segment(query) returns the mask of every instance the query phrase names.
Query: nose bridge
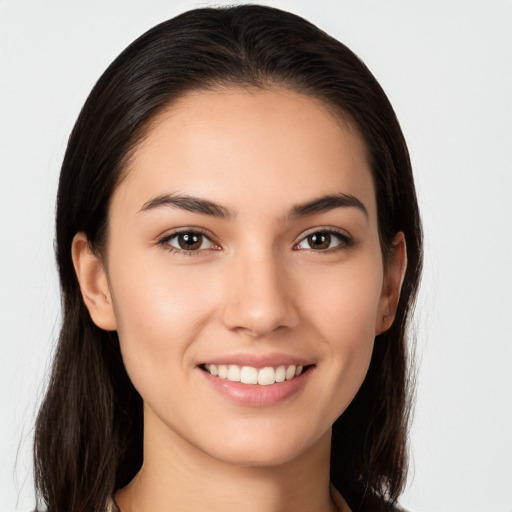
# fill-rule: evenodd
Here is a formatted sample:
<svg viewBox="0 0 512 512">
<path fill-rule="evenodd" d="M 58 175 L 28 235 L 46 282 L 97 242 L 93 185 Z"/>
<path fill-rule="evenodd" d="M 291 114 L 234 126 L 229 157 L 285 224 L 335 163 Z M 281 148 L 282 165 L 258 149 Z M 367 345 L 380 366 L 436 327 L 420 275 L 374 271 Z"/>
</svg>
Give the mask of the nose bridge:
<svg viewBox="0 0 512 512">
<path fill-rule="evenodd" d="M 223 313 L 225 325 L 232 330 L 241 330 L 255 337 L 261 337 L 281 327 L 294 327 L 298 321 L 298 314 L 292 300 L 291 285 L 285 266 L 271 246 L 264 249 L 260 247 L 237 252 L 233 256 L 229 264 L 225 305 Z"/>
</svg>

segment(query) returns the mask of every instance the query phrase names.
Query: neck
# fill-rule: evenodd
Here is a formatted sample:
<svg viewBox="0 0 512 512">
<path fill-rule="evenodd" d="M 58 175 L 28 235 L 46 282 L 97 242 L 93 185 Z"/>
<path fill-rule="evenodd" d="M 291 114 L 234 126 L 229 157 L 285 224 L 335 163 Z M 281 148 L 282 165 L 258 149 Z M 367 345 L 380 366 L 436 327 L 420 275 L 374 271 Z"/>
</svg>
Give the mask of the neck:
<svg viewBox="0 0 512 512">
<path fill-rule="evenodd" d="M 293 460 L 274 465 L 256 466 L 235 465 L 215 458 L 189 443 L 160 422 L 153 413 L 145 414 L 144 462 L 140 471 L 128 486 L 116 493 L 116 500 L 121 512 L 147 512 L 151 511 L 168 512 L 180 511 L 184 512 L 202 510 L 210 512 L 264 512 L 349 511 L 340 494 L 331 492 L 329 473 L 330 453 L 330 430 L 314 444 Z"/>
</svg>

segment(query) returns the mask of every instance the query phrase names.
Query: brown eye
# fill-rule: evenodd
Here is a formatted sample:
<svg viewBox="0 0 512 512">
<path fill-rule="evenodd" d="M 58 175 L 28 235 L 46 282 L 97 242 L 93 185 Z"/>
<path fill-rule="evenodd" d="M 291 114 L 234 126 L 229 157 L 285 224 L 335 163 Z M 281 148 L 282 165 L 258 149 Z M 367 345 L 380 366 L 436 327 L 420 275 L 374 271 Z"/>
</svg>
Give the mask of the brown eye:
<svg viewBox="0 0 512 512">
<path fill-rule="evenodd" d="M 340 233 L 333 231 L 319 231 L 312 233 L 301 240 L 296 246 L 297 249 L 303 249 L 323 251 L 351 246 L 353 242 L 349 237 Z"/>
<path fill-rule="evenodd" d="M 195 251 L 212 248 L 213 244 L 206 236 L 201 233 L 197 232 L 181 232 L 170 237 L 167 241 L 168 244 L 173 247 L 185 251 Z"/>
<path fill-rule="evenodd" d="M 181 248 L 185 250 L 195 250 L 200 248 L 202 244 L 202 235 L 198 234 L 190 233 L 184 233 L 186 234 L 181 234 L 177 236 L 178 243 Z"/>
<path fill-rule="evenodd" d="M 315 233 L 307 237 L 307 241 L 310 248 L 315 249 L 328 249 L 331 245 L 331 235 L 328 233 Z"/>
</svg>

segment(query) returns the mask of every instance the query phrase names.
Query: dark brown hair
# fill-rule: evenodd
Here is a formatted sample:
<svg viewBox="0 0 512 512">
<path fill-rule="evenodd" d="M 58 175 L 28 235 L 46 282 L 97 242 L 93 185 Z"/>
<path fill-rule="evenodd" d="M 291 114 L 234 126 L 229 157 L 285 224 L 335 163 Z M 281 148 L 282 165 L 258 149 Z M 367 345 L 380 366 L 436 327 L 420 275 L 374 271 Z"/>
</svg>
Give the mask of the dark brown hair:
<svg viewBox="0 0 512 512">
<path fill-rule="evenodd" d="M 105 242 L 109 203 L 128 159 L 150 123 L 159 112 L 188 91 L 230 85 L 269 88 L 276 84 L 318 99 L 355 123 L 366 144 L 377 193 L 379 231 L 384 259 L 396 232 L 403 231 L 407 242 L 408 265 L 394 325 L 378 337 L 368 374 L 355 399 L 333 426 L 331 480 L 355 509 L 375 495 L 393 503 L 403 488 L 407 464 L 406 441 L 408 418 L 408 372 L 406 330 L 420 276 L 422 235 L 408 151 L 393 109 L 378 83 L 360 59 L 345 46 L 300 17 L 269 7 L 248 5 L 229 8 L 192 10 L 153 28 L 127 47 L 102 75 L 84 105 L 70 137 L 61 172 L 57 201 L 56 252 L 62 290 L 63 322 L 47 393 L 38 415 L 35 436 L 35 475 L 38 494 L 51 512 L 103 512 L 108 497 L 131 480 L 142 464 L 142 401 L 125 372 L 116 332 L 105 332 L 94 325 L 83 302 L 71 258 L 71 242 L 77 231 L 86 233 L 92 249 L 100 253 Z"/>
</svg>

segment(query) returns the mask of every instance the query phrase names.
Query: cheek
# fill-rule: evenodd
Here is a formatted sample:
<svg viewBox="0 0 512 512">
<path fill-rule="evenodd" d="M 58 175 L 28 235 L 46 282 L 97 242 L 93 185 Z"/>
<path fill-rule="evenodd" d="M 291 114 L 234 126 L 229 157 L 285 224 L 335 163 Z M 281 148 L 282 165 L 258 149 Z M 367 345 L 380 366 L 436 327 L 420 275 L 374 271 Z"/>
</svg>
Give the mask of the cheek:
<svg viewBox="0 0 512 512">
<path fill-rule="evenodd" d="M 336 346 L 340 344 L 349 347 L 353 344 L 355 349 L 369 340 L 373 342 L 375 335 L 375 322 L 378 314 L 381 295 L 383 275 L 382 268 L 379 259 L 369 257 L 367 262 L 363 259 L 353 261 L 358 264 L 341 265 L 337 268 L 310 274 L 310 279 L 304 285 L 301 293 L 303 297 L 301 301 L 308 313 L 325 337 L 332 345 Z"/>
<path fill-rule="evenodd" d="M 193 270 L 185 271 L 186 266 L 174 265 L 169 262 L 169 256 L 165 250 L 155 247 L 150 249 L 139 247 L 124 251 L 115 250 L 116 243 L 112 243 L 114 247 L 109 259 L 109 278 L 120 331 L 129 331 L 128 326 L 136 332 L 143 330 L 148 333 L 175 334 L 186 325 L 191 325 L 188 320 L 200 314 L 198 296 L 205 291 L 203 276 Z"/>
<path fill-rule="evenodd" d="M 112 254 L 112 262 L 117 261 L 118 265 L 111 265 L 110 280 L 122 354 L 129 375 L 137 389 L 145 386 L 144 381 L 158 382 L 164 379 L 172 379 L 179 369 L 190 366 L 189 348 L 202 330 L 212 306 L 212 299 L 203 285 L 205 277 L 193 272 L 183 272 L 183 269 L 174 269 L 165 262 L 165 258 L 148 261 L 141 257 L 124 253 L 122 258 L 115 259 Z"/>
<path fill-rule="evenodd" d="M 326 394 L 330 393 L 338 407 L 326 409 L 325 413 L 331 415 L 333 421 L 343 412 L 356 394 L 366 375 L 370 362 L 375 340 L 375 322 L 378 314 L 381 291 L 382 272 L 377 259 L 377 264 L 340 267 L 337 272 L 329 272 L 327 276 L 319 273 L 314 276 L 315 285 L 303 288 L 310 299 L 303 304 L 308 304 L 306 315 L 322 343 L 322 351 L 329 363 L 329 377 L 326 381 Z"/>
</svg>

